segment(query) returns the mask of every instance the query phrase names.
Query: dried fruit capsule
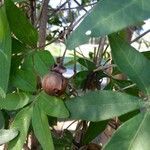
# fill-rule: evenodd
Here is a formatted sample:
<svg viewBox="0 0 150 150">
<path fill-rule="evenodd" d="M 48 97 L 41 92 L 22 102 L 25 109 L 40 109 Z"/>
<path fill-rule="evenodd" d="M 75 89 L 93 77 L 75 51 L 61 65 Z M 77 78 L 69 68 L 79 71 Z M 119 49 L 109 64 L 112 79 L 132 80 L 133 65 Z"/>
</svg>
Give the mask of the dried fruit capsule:
<svg viewBox="0 0 150 150">
<path fill-rule="evenodd" d="M 55 71 L 53 71 L 44 76 L 44 78 L 42 80 L 42 87 L 45 92 L 50 95 L 58 96 L 62 95 L 65 91 L 67 86 L 68 81 L 64 76 L 63 78 L 62 74 Z"/>
</svg>

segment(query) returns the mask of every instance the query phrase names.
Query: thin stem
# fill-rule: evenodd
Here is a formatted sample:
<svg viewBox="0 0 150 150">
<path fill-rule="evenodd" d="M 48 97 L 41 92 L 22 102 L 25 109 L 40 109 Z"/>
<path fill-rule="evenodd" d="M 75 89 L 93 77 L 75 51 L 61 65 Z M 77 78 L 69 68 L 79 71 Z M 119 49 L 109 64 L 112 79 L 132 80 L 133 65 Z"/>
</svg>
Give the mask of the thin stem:
<svg viewBox="0 0 150 150">
<path fill-rule="evenodd" d="M 136 86 L 136 84 L 132 84 L 123 88 L 121 88 L 121 91 L 131 88 L 135 86 Z"/>
<path fill-rule="evenodd" d="M 42 9 L 41 16 L 39 24 L 39 47 L 43 47 L 45 45 L 46 39 L 46 29 L 48 17 L 48 12 L 47 14 L 48 10 L 48 5 L 50 0 L 43 0 L 43 4 Z"/>
<path fill-rule="evenodd" d="M 87 5 L 84 5 L 84 7 L 94 6 L 97 2 L 93 3 Z M 79 6 L 70 8 L 71 9 L 79 9 L 81 7 Z M 64 11 L 69 9 L 67 8 L 63 8 L 65 9 L 61 9 L 61 11 Z"/>
<path fill-rule="evenodd" d="M 67 51 L 67 49 L 66 47 L 61 60 L 61 65 L 63 65 L 65 56 Z"/>
<path fill-rule="evenodd" d="M 77 53 L 86 59 L 88 58 L 84 56 L 83 53 L 76 50 L 76 54 Z"/>
<path fill-rule="evenodd" d="M 76 60 L 76 50 L 74 50 L 74 73 L 75 75 L 77 71 Z"/>
<path fill-rule="evenodd" d="M 51 15 L 48 17 L 50 18 L 54 15 L 56 15 L 68 2 L 68 0 L 66 1 L 60 6 L 56 9 L 54 10 L 53 11 Z"/>
<path fill-rule="evenodd" d="M 96 66 L 99 66 L 100 62 L 101 63 L 103 51 L 106 39 L 105 37 L 101 38 L 100 39 L 99 44 L 97 52 L 96 61 Z"/>
<path fill-rule="evenodd" d="M 131 43 L 135 42 L 145 35 L 150 32 L 150 29 L 140 35 L 136 38 L 131 41 Z"/>
<path fill-rule="evenodd" d="M 65 128 L 67 129 L 71 126 L 76 122 L 78 121 L 76 120 L 72 122 Z"/>
<path fill-rule="evenodd" d="M 52 39 L 51 41 L 46 44 L 42 46 L 36 47 L 36 49 L 41 49 L 51 44 L 59 39 L 59 37 Z"/>
<path fill-rule="evenodd" d="M 117 67 L 117 65 L 113 64 L 109 64 L 111 65 L 100 66 L 92 71 L 95 72 L 102 70 L 105 70 L 111 67 Z"/>
<path fill-rule="evenodd" d="M 85 6 L 83 6 L 76 0 L 74 0 L 75 3 L 87 13 L 88 11 L 83 7 Z"/>
<path fill-rule="evenodd" d="M 30 14 L 31 22 L 34 26 L 35 21 L 36 11 L 36 1 L 34 0 L 30 0 Z"/>
<path fill-rule="evenodd" d="M 107 45 L 103 52 L 102 57 L 103 57 L 107 50 L 109 46 L 109 44 L 107 44 Z"/>
</svg>

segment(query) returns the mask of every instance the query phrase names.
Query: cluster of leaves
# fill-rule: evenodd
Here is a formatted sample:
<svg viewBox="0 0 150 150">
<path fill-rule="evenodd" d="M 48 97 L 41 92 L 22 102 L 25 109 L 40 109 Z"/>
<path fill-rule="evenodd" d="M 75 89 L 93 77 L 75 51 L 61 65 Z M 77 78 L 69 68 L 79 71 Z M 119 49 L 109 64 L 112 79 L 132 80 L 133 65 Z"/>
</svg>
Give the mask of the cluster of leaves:
<svg viewBox="0 0 150 150">
<path fill-rule="evenodd" d="M 149 102 L 150 88 L 150 61 L 146 54 L 142 54 L 132 47 L 116 33 L 129 25 L 133 25 L 138 22 L 149 18 L 150 11 L 149 0 L 129 0 L 123 1 L 119 0 L 113 1 L 107 0 L 98 2 L 96 6 L 92 10 L 84 19 L 68 38 L 66 44 L 68 49 L 72 49 L 88 41 L 90 37 L 97 37 L 107 35 L 110 43 L 111 51 L 113 57 L 113 61 L 117 64 L 119 70 L 126 74 L 132 82 L 126 81 L 122 83 L 114 79 L 109 83 L 113 85 L 118 82 L 121 86 L 128 84 L 135 83 L 138 92 L 134 93 L 130 92 L 135 89 L 130 91 L 122 92 L 113 91 L 113 86 L 108 87 L 104 90 L 92 91 L 80 97 L 68 98 L 64 101 L 57 97 L 49 96 L 39 89 L 38 84 L 38 77 L 43 77 L 54 63 L 54 59 L 49 51 L 40 51 L 36 49 L 38 37 L 37 31 L 29 22 L 22 11 L 10 0 L 5 0 L 5 4 L 0 9 L 0 109 L 0 144 L 8 142 L 8 149 L 18 150 L 22 149 L 29 131 L 32 129 L 43 149 L 47 150 L 49 149 L 53 150 L 55 144 L 60 146 L 64 145 L 65 139 L 60 140 L 54 139 L 54 144 L 50 129 L 49 120 L 50 117 L 60 118 L 77 119 L 90 121 L 90 125 L 87 131 L 83 143 L 87 144 L 101 132 L 103 131 L 109 119 L 117 116 L 121 119 L 126 122 L 122 124 L 112 137 L 110 141 L 102 148 L 106 150 L 115 149 L 119 148 L 124 150 L 129 149 L 139 149 L 148 150 L 150 146 L 149 142 L 150 134 L 150 130 L 149 126 L 150 120 Z M 81 86 L 78 88 L 84 88 L 86 77 L 96 68 L 95 64 L 87 60 L 81 58 L 77 61 L 82 65 L 88 69 L 76 74 L 76 83 Z M 107 75 L 100 72 L 95 75 L 98 79 L 98 80 Z M 139 92 L 143 93 L 145 99 L 139 97 Z M 134 110 L 141 110 L 131 115 Z M 86 35 L 87 31 L 90 31 L 90 35 Z M 8 120 L 13 120 L 12 122 L 8 122 Z M 66 133 L 66 138 L 68 138 L 68 134 Z M 59 141 L 60 145 L 56 142 Z"/>
</svg>

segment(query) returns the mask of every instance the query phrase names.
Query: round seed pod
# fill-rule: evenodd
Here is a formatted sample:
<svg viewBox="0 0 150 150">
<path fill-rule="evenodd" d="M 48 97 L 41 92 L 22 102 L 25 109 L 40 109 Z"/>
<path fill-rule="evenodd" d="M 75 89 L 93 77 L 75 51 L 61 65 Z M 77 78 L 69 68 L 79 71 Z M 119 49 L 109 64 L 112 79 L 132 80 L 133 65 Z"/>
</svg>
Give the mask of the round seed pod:
<svg viewBox="0 0 150 150">
<path fill-rule="evenodd" d="M 61 95 L 65 92 L 68 82 L 68 80 L 64 77 L 61 75 L 63 74 L 53 71 L 49 73 L 43 77 L 42 82 L 42 87 L 45 92 L 50 95 L 56 96 L 60 96 Z"/>
</svg>

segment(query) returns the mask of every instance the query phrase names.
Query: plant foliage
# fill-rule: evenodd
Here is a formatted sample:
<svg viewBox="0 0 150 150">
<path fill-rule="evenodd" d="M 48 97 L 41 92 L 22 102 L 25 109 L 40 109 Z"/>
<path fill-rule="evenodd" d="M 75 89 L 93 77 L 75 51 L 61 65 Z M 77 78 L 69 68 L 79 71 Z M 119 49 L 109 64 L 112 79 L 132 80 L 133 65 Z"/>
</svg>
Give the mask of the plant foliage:
<svg viewBox="0 0 150 150">
<path fill-rule="evenodd" d="M 40 149 L 46 150 L 63 149 L 71 149 L 75 146 L 81 148 L 88 145 L 95 138 L 106 129 L 112 119 L 116 118 L 122 123 L 115 127 L 116 131 L 106 143 L 102 145 L 102 149 L 107 150 L 127 150 L 149 150 L 150 145 L 149 141 L 150 137 L 150 112 L 149 108 L 150 104 L 150 62 L 149 51 L 141 53 L 131 45 L 131 38 L 127 38 L 132 29 L 136 30 L 144 21 L 150 17 L 150 0 L 109 0 L 97 1 L 92 8 L 80 22 L 76 28 L 74 22 L 77 15 L 82 9 L 86 12 L 85 7 L 93 5 L 90 0 L 82 0 L 81 4 L 77 1 L 74 2 L 80 7 L 71 8 L 71 3 L 67 1 L 55 10 L 49 6 L 48 9 L 47 23 L 45 27 L 45 39 L 50 40 L 50 44 L 57 40 L 66 44 L 67 50 L 74 49 L 73 57 L 68 59 L 65 57 L 66 51 L 64 52 L 63 57 L 55 60 L 52 50 L 43 50 L 47 44 L 42 47 L 38 47 L 38 33 L 41 28 L 41 17 L 45 3 L 31 1 L 30 2 L 19 0 L 20 1 L 5 0 L 0 9 L 0 144 L 7 144 L 9 150 L 21 150 L 26 146 L 30 135 L 35 136 Z M 55 66 L 62 66 L 74 68 L 74 76 L 66 81 L 68 86 L 65 93 L 58 96 L 56 89 L 54 87 L 55 95 L 48 95 L 41 87 L 43 77 L 48 73 L 53 72 Z M 90 53 L 88 58 L 84 56 L 80 51 L 76 51 L 76 48 L 92 39 L 100 38 L 99 45 Z M 70 125 L 64 130 L 59 132 L 55 130 L 54 126 L 59 122 L 71 120 L 75 121 L 80 120 L 76 130 L 72 133 L 69 129 Z M 82 130 L 81 139 L 76 139 L 77 132 Z M 34 2 L 36 11 L 40 13 L 39 18 L 34 14 Z M 59 29 L 53 30 L 53 26 L 59 26 Z M 122 80 L 117 75 L 126 76 Z M 77 8 L 78 13 L 72 11 Z M 111 46 L 107 52 L 108 44 Z M 102 83 L 107 78 L 107 83 Z M 66 15 L 62 12 L 67 10 Z M 67 59 L 70 62 L 64 63 Z M 68 3 L 68 8 L 64 7 Z M 64 32 L 60 30 L 64 27 Z M 34 146 L 32 142 L 30 146 Z M 53 9 L 53 13 L 49 14 L 50 13 Z"/>
</svg>

